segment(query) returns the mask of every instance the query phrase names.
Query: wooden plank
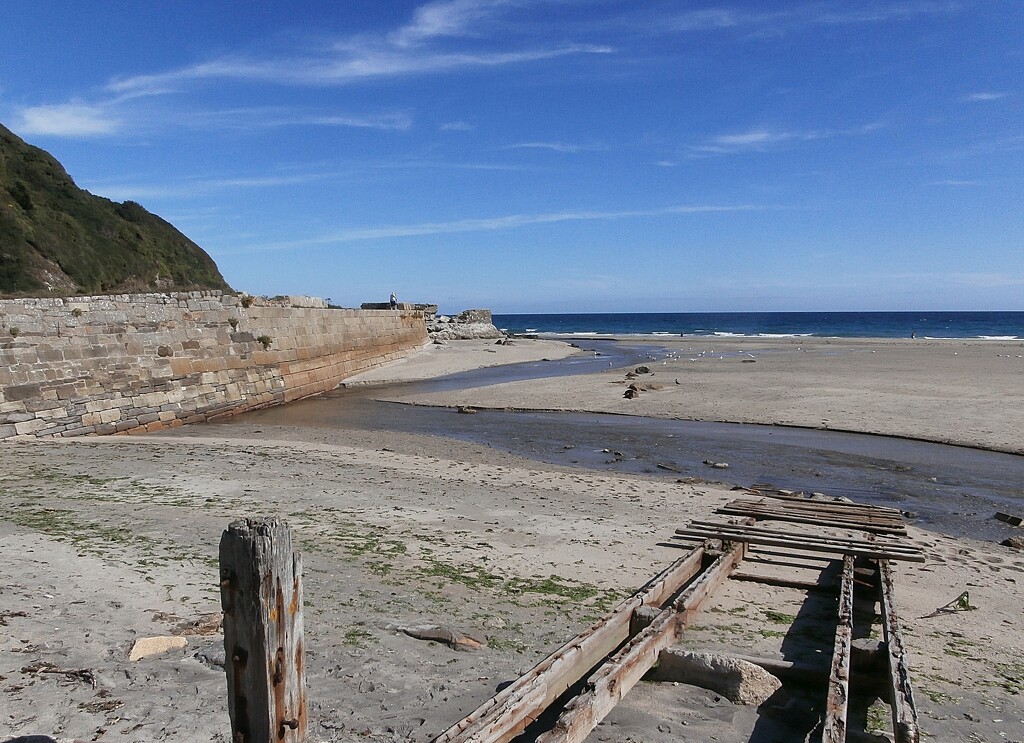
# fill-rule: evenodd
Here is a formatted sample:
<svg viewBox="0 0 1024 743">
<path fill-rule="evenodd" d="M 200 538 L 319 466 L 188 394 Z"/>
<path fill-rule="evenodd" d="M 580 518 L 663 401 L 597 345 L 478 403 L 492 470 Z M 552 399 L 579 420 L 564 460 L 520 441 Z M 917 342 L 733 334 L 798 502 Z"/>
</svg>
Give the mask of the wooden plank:
<svg viewBox="0 0 1024 743">
<path fill-rule="evenodd" d="M 435 738 L 433 743 L 465 743 L 472 742 L 503 743 L 519 734 L 563 693 L 587 674 L 600 662 L 628 639 L 633 611 L 642 606 L 663 604 L 700 570 L 704 556 L 704 549 L 699 547 L 675 562 L 650 581 L 636 594 L 617 605 L 610 614 L 559 648 L 512 684 L 483 703 L 471 713 Z"/>
<path fill-rule="evenodd" d="M 849 694 L 851 648 L 853 627 L 854 581 L 854 558 L 848 554 L 843 560 L 843 566 L 837 624 L 822 737 L 822 743 L 845 743 L 846 737 Z"/>
<path fill-rule="evenodd" d="M 830 502 L 799 498 L 781 500 L 773 498 L 758 497 L 756 498 L 738 498 L 731 502 L 757 504 L 775 508 L 796 509 L 827 513 L 854 515 L 898 521 L 902 520 L 904 514 L 897 510 L 883 510 L 874 506 L 851 503 Z"/>
<path fill-rule="evenodd" d="M 793 494 L 782 493 L 777 491 L 761 490 L 753 488 L 749 491 L 754 494 L 774 499 L 788 501 L 796 501 L 802 503 L 817 503 L 826 504 L 831 507 L 857 509 L 869 509 L 882 513 L 890 513 L 902 516 L 902 511 L 897 508 L 885 506 L 865 504 L 847 501 L 821 500 L 809 498 Z"/>
<path fill-rule="evenodd" d="M 894 735 L 896 743 L 918 743 L 920 736 L 917 713 L 910 679 L 909 666 L 900 628 L 894 598 L 894 588 L 892 570 L 887 560 L 878 560 L 881 582 L 881 597 L 884 634 L 887 648 L 893 696 L 893 721 Z"/>
<path fill-rule="evenodd" d="M 879 522 L 864 520 L 857 517 L 847 518 L 838 518 L 831 515 L 817 514 L 810 512 L 794 512 L 789 509 L 773 510 L 766 507 L 755 507 L 747 505 L 726 504 L 715 512 L 725 514 L 747 516 L 754 516 L 762 520 L 771 520 L 832 526 L 866 531 L 883 534 L 906 535 L 907 531 L 905 525 L 888 522 Z"/>
<path fill-rule="evenodd" d="M 812 543 L 829 544 L 872 549 L 882 549 L 903 553 L 917 553 L 921 550 L 913 545 L 900 542 L 862 539 L 831 535 L 823 535 L 805 532 L 793 532 L 762 527 L 747 527 L 718 523 L 694 521 L 686 529 L 677 529 L 675 533 L 696 536 L 703 535 L 708 538 L 744 540 L 745 537 L 758 536 Z"/>
<path fill-rule="evenodd" d="M 919 550 L 911 544 L 893 541 L 883 541 L 872 539 L 860 539 L 855 537 L 827 536 L 805 532 L 797 532 L 752 525 L 743 525 L 695 520 L 690 523 L 689 527 L 696 530 L 703 529 L 710 529 L 741 533 L 757 534 L 775 537 L 788 537 L 798 539 L 827 540 L 833 540 L 857 546 L 872 548 L 882 546 L 910 551 Z"/>
<path fill-rule="evenodd" d="M 735 545 L 731 550 L 721 555 L 674 603 L 673 608 L 665 610 L 647 627 L 598 670 L 588 681 L 588 690 L 573 700 L 558 719 L 552 729 L 538 738 L 536 743 L 581 743 L 617 703 L 644 675 L 657 662 L 660 652 L 672 644 L 681 630 L 691 622 L 703 603 L 728 577 L 742 559 L 743 545 Z"/>
<path fill-rule="evenodd" d="M 773 538 L 788 539 L 811 543 L 838 544 L 867 549 L 881 549 L 901 553 L 919 553 L 920 549 L 913 545 L 900 542 L 865 539 L 837 536 L 826 536 L 804 532 L 794 532 L 763 527 L 695 521 L 686 529 L 676 529 L 677 533 L 687 532 L 692 536 L 699 533 L 703 533 L 712 538 L 725 539 L 733 538 L 737 541 L 743 541 L 743 536 L 763 536 Z"/>
<path fill-rule="evenodd" d="M 828 581 L 824 583 L 782 578 L 774 576 L 735 572 L 730 576 L 730 580 L 763 583 L 761 584 L 810 591 L 820 591 L 834 594 L 836 590 L 836 585 L 834 581 Z"/>
<path fill-rule="evenodd" d="M 834 541 L 812 540 L 800 540 L 789 538 L 776 538 L 760 535 L 746 535 L 726 532 L 712 533 L 707 531 L 687 530 L 677 530 L 678 535 L 685 538 L 715 538 L 766 546 L 784 547 L 792 549 L 833 554 L 851 554 L 871 559 L 887 559 L 917 562 L 925 562 L 925 557 L 919 550 L 891 549 L 887 545 L 880 548 L 866 548 Z"/>
<path fill-rule="evenodd" d="M 749 510 L 761 513 L 798 517 L 807 517 L 826 518 L 831 520 L 870 524 L 878 526 L 888 526 L 894 528 L 906 527 L 901 518 L 856 511 L 843 511 L 835 509 L 822 510 L 789 503 L 775 503 L 762 500 L 755 501 L 747 500 L 734 500 L 724 505 L 723 508 Z"/>
<path fill-rule="evenodd" d="M 224 638 L 227 662 L 225 666 L 228 691 L 228 708 L 233 740 L 249 743 L 302 743 L 308 728 L 304 664 L 302 606 L 301 556 L 293 551 L 290 532 L 286 524 L 276 519 L 245 519 L 232 522 L 222 536 L 219 550 L 222 606 L 224 613 Z"/>
</svg>

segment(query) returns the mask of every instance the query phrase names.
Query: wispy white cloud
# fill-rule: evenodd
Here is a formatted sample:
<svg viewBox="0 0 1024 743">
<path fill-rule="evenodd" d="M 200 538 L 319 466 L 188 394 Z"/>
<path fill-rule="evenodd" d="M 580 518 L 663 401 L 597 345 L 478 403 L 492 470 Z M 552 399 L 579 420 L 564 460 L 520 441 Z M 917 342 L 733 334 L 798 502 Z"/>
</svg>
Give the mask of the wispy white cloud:
<svg viewBox="0 0 1024 743">
<path fill-rule="evenodd" d="M 967 100 L 971 102 L 985 102 L 1003 99 L 1011 95 L 1007 92 L 990 92 L 979 92 L 973 93 L 967 96 Z"/>
<path fill-rule="evenodd" d="M 444 73 L 470 68 L 493 67 L 540 61 L 571 55 L 610 53 L 611 47 L 585 44 L 568 44 L 547 48 L 507 51 L 453 52 L 387 47 L 361 42 L 344 45 L 334 52 L 321 55 L 267 60 L 238 57 L 227 57 L 167 72 L 134 76 L 110 82 L 109 90 L 119 93 L 146 91 L 168 92 L 185 82 L 222 79 L 304 86 L 324 86 L 341 85 L 377 78 Z"/>
<path fill-rule="evenodd" d="M 49 135 L 67 137 L 92 137 L 113 134 L 121 129 L 123 123 L 104 106 L 73 102 L 61 104 L 43 105 L 23 108 L 18 112 L 14 127 L 19 132 L 26 135 Z"/>
<path fill-rule="evenodd" d="M 319 113 L 298 111 L 282 107 L 257 107 L 219 110 L 182 115 L 182 124 L 200 128 L 231 129 L 242 129 L 246 130 L 278 128 L 296 126 L 313 126 L 358 128 L 388 130 L 408 130 L 412 125 L 412 118 L 406 112 L 389 112 L 373 114 L 329 113 Z"/>
<path fill-rule="evenodd" d="M 451 122 L 446 122 L 442 123 L 437 127 L 441 131 L 447 132 L 466 131 L 472 131 L 475 127 L 470 123 L 463 121 L 453 121 Z"/>
<path fill-rule="evenodd" d="M 948 179 L 936 181 L 931 181 L 928 185 L 934 186 L 957 187 L 976 187 L 982 185 L 982 181 L 972 180 Z"/>
<path fill-rule="evenodd" d="M 275 58 L 263 58 L 227 55 L 201 63 L 163 72 L 130 76 L 111 81 L 108 90 L 124 95 L 168 93 L 189 82 L 222 79 L 308 86 L 342 85 L 377 78 L 445 73 L 463 69 L 502 66 L 542 61 L 570 55 L 611 53 L 609 46 L 568 42 L 531 48 L 510 48 L 507 42 L 476 48 L 457 49 L 453 40 L 482 35 L 504 11 L 523 4 L 520 0 L 442 0 L 425 4 L 417 9 L 408 23 L 388 33 L 354 35 L 339 39 L 329 46 L 298 51 L 294 54 Z"/>
<path fill-rule="evenodd" d="M 265 245 L 265 250 L 281 250 L 324 245 L 420 236 L 511 230 L 528 226 L 569 222 L 613 221 L 624 219 L 680 215 L 712 214 L 757 211 L 765 207 L 748 204 L 734 205 L 682 205 L 642 210 L 576 210 L 534 214 L 518 214 L 484 218 L 474 218 L 442 222 L 433 222 L 405 225 L 392 225 L 344 230 L 318 237 Z"/>
<path fill-rule="evenodd" d="M 887 126 L 884 122 L 872 122 L 867 124 L 846 129 L 790 130 L 759 128 L 739 132 L 715 135 L 701 143 L 689 146 L 688 150 L 690 158 L 695 158 L 735 154 L 747 152 L 765 152 L 781 148 L 789 144 L 842 137 L 868 135 L 883 129 Z"/>
<path fill-rule="evenodd" d="M 483 21 L 490 20 L 504 9 L 517 4 L 510 0 L 438 0 L 426 4 L 416 9 L 410 22 L 389 35 L 389 40 L 397 46 L 404 47 L 417 44 L 440 37 L 466 36 Z"/>
<path fill-rule="evenodd" d="M 881 3 L 871 7 L 864 7 L 860 4 L 849 4 L 838 6 L 832 3 L 812 2 L 779 10 L 748 10 L 725 6 L 684 11 L 658 19 L 658 30 L 662 32 L 697 32 L 730 29 L 744 30 L 756 35 L 776 35 L 812 27 L 878 23 L 907 20 L 920 16 L 955 12 L 960 6 L 954 2 L 934 2 L 923 1 Z"/>
<path fill-rule="evenodd" d="M 240 176 L 195 178 L 173 181 L 162 179 L 159 184 L 143 182 L 102 182 L 85 183 L 84 187 L 95 193 L 115 201 L 133 200 L 138 201 L 153 199 L 191 199 L 213 192 L 227 190 L 268 188 L 287 186 L 297 186 L 344 176 L 339 172 L 306 172 L 251 176 Z"/>
<path fill-rule="evenodd" d="M 712 137 L 702 144 L 689 147 L 692 155 L 699 156 L 730 154 L 753 151 L 765 151 L 787 142 L 798 141 L 809 141 L 825 138 L 827 134 L 815 131 L 792 131 L 761 129 L 756 129 L 743 132 L 728 134 L 723 134 Z"/>
<path fill-rule="evenodd" d="M 571 143 L 534 141 L 532 142 L 524 142 L 507 145 L 502 149 L 537 149 L 550 150 L 555 152 L 572 154 L 581 152 L 592 151 L 601 151 L 607 148 L 595 145 L 583 145 Z"/>
</svg>

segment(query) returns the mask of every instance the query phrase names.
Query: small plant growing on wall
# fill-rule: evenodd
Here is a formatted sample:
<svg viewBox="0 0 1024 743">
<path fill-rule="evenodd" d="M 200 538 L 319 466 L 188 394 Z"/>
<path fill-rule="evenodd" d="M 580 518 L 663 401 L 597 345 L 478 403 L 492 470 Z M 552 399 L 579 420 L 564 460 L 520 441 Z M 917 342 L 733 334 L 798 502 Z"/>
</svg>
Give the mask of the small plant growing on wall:
<svg viewBox="0 0 1024 743">
<path fill-rule="evenodd" d="M 242 307 L 247 309 L 252 306 L 255 300 L 253 296 L 247 295 L 243 295 L 240 301 Z"/>
<path fill-rule="evenodd" d="M 239 322 L 237 318 L 232 317 L 228 319 L 228 322 L 232 329 L 233 330 L 237 329 Z"/>
<path fill-rule="evenodd" d="M 16 326 L 11 326 L 8 331 L 12 337 L 17 338 L 20 334 L 20 328 Z"/>
<path fill-rule="evenodd" d="M 71 315 L 76 318 L 80 317 L 84 314 L 82 309 L 76 307 L 71 310 Z"/>
<path fill-rule="evenodd" d="M 270 336 L 263 334 L 255 339 L 263 346 L 264 350 L 268 350 L 273 340 Z"/>
</svg>

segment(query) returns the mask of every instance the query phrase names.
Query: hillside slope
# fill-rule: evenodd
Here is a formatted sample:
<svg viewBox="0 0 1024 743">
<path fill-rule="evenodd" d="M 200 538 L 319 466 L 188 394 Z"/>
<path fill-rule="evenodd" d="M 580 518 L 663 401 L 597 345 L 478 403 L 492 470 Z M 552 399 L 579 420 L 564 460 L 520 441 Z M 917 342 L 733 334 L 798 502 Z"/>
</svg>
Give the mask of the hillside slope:
<svg viewBox="0 0 1024 743">
<path fill-rule="evenodd" d="M 60 295 L 204 289 L 230 290 L 212 259 L 198 246 L 170 224 L 134 202 L 117 203 L 80 189 L 57 160 L 37 147 L 31 146 L 0 124 L 0 295 Z"/>
</svg>

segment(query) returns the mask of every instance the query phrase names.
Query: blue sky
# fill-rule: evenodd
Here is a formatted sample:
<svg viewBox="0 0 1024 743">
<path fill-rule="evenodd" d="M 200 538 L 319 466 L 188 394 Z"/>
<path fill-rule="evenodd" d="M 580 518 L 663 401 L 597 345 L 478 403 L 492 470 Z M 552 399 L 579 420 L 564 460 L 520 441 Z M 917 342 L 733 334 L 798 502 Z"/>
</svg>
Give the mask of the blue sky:
<svg viewBox="0 0 1024 743">
<path fill-rule="evenodd" d="M 0 123 L 59 158 L 81 187 L 116 200 L 134 199 L 176 225 L 209 252 L 234 288 L 258 294 L 314 293 L 346 306 L 385 299 L 393 289 L 403 301 L 437 302 L 445 312 L 483 305 L 500 312 L 1024 309 L 1024 7 L 1020 0 L 708 3 L 648 0 L 499 0 L 250 2 L 5 0 L 0 33 Z"/>
</svg>

